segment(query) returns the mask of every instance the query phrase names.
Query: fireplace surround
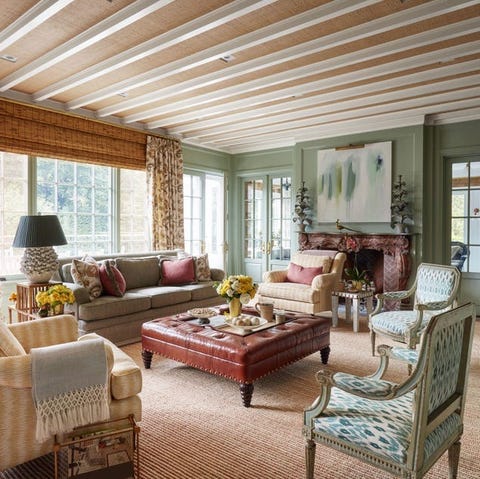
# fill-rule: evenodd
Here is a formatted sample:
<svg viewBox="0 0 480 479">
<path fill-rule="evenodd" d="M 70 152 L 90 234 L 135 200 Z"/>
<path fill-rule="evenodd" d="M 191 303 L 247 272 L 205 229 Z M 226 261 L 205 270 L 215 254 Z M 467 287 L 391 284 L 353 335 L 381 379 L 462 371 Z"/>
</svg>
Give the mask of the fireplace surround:
<svg viewBox="0 0 480 479">
<path fill-rule="evenodd" d="M 348 254 L 351 262 L 356 253 L 360 261 L 369 262 L 369 270 L 376 287 L 376 292 L 406 290 L 411 270 L 411 260 L 410 256 L 411 238 L 410 234 L 368 233 L 339 233 L 303 232 L 299 235 L 299 250 L 326 249 L 338 250 Z"/>
</svg>

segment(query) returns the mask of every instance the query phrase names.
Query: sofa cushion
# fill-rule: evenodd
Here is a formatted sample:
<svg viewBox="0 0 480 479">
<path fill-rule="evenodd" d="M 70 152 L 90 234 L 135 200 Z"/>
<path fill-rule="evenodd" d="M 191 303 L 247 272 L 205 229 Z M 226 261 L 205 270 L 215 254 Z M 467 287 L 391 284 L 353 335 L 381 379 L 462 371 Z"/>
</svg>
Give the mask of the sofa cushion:
<svg viewBox="0 0 480 479">
<path fill-rule="evenodd" d="M 195 273 L 193 256 L 180 259 L 174 260 L 165 259 L 161 260 L 161 285 L 181 285 L 195 283 Z"/>
<path fill-rule="evenodd" d="M 150 257 L 148 258 L 116 258 L 115 263 L 116 266 L 125 278 L 127 290 L 149 286 L 157 285 L 160 277 L 159 261 L 158 257 Z"/>
<path fill-rule="evenodd" d="M 26 355 L 24 348 L 5 323 L 0 319 L 0 357 L 4 357 L 22 355 Z"/>
<path fill-rule="evenodd" d="M 114 265 L 112 261 L 106 260 L 100 267 L 99 272 L 102 285 L 103 289 L 105 293 L 114 296 L 121 297 L 125 294 L 126 288 L 126 283 L 125 279 L 120 271 Z"/>
<path fill-rule="evenodd" d="M 92 321 L 130 314 L 150 309 L 151 305 L 151 301 L 150 297 L 132 293 L 126 292 L 123 297 L 106 296 L 102 296 L 91 302 L 79 305 L 79 317 L 85 321 Z"/>
<path fill-rule="evenodd" d="M 323 267 L 323 273 L 329 273 L 331 270 L 331 266 L 333 261 L 332 257 L 325 255 L 308 254 L 296 252 L 292 257 L 291 262 L 304 267 Z"/>
<path fill-rule="evenodd" d="M 290 263 L 288 267 L 287 276 L 286 281 L 293 283 L 298 283 L 310 285 L 316 275 L 322 274 L 323 270 L 323 266 L 317 267 L 305 267 L 298 265 L 294 263 Z"/>
<path fill-rule="evenodd" d="M 191 292 L 191 300 L 196 301 L 215 297 L 219 297 L 219 302 L 222 302 L 222 298 L 218 296 L 216 290 L 213 286 L 214 283 L 212 281 L 208 282 L 204 282 L 191 285 L 186 285 L 182 288 Z"/>
<path fill-rule="evenodd" d="M 113 367 L 111 371 L 110 382 L 111 395 L 114 399 L 119 400 L 131 397 L 141 392 L 142 386 L 142 375 L 139 367 L 130 356 L 129 356 L 107 339 L 103 338 L 105 343 L 110 345 L 113 355 Z M 87 340 L 101 337 L 95 333 L 89 333 L 79 338 L 79 341 Z"/>
<path fill-rule="evenodd" d="M 90 298 L 93 299 L 99 297 L 102 292 L 102 286 L 99 274 L 99 264 L 90 256 L 86 255 L 81 260 L 77 259 L 73 259 L 72 262 L 71 273 L 75 283 L 85 287 L 88 291 Z"/>
<path fill-rule="evenodd" d="M 208 253 L 204 253 L 206 254 L 194 257 L 195 269 L 195 276 L 197 281 L 211 281 L 211 274 L 208 257 Z"/>
<path fill-rule="evenodd" d="M 72 276 L 71 271 L 72 263 L 69 263 L 62 265 L 62 275 L 63 281 L 70 283 L 74 283 L 75 281 Z"/>
<path fill-rule="evenodd" d="M 191 292 L 183 286 L 152 286 L 154 287 L 140 288 L 136 288 L 130 292 L 140 295 L 145 296 L 150 298 L 152 308 L 157 308 L 191 301 Z"/>
</svg>

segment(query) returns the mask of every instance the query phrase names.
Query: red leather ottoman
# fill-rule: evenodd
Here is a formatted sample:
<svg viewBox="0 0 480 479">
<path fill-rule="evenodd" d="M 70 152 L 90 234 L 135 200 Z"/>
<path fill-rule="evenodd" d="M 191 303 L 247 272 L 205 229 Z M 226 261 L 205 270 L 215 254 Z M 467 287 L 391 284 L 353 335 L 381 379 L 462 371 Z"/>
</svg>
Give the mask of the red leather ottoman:
<svg viewBox="0 0 480 479">
<path fill-rule="evenodd" d="M 257 379 L 270 373 L 288 364 L 301 359 L 315 352 L 320 351 L 322 363 L 327 364 L 330 348 L 330 319 L 309 315 L 287 315 L 287 319 L 296 318 L 279 325 L 243 336 L 188 322 L 193 317 L 186 314 L 152 320 L 142 325 L 142 355 L 145 368 L 150 369 L 153 353 L 178 361 L 198 369 L 239 382 L 242 400 L 245 407 L 250 407 L 254 387 L 253 382 Z M 254 311 L 248 311 L 251 315 Z"/>
</svg>

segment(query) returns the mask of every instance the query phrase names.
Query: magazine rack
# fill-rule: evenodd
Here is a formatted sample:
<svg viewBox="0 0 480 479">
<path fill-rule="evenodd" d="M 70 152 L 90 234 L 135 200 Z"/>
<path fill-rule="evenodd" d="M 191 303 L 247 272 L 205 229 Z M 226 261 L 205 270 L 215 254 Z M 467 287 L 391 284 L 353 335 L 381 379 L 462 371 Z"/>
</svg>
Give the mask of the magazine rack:
<svg viewBox="0 0 480 479">
<path fill-rule="evenodd" d="M 140 479 L 139 456 L 139 434 L 140 428 L 136 425 L 133 414 L 125 418 L 98 423 L 78 428 L 64 435 L 60 441 L 56 436 L 54 447 L 54 465 L 55 479 L 67 479 L 71 478 L 84 479 Z"/>
</svg>

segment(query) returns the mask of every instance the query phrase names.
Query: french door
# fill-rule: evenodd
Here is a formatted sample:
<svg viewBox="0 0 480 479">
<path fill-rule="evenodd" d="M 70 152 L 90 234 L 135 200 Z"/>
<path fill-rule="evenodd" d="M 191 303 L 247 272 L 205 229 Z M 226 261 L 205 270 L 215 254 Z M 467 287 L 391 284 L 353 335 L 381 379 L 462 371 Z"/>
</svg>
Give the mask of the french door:
<svg viewBox="0 0 480 479">
<path fill-rule="evenodd" d="M 243 199 L 242 224 L 243 260 L 245 273 L 253 278 L 254 282 L 261 282 L 264 271 L 272 269 L 282 269 L 287 265 L 290 258 L 292 221 L 291 180 L 290 176 L 263 175 L 242 179 L 242 195 Z"/>
<path fill-rule="evenodd" d="M 224 199 L 224 179 L 223 175 L 186 170 L 184 174 L 184 217 L 185 239 L 185 251 L 193 255 L 208 253 L 210 267 L 225 269 L 225 255 L 224 232 L 225 216 Z"/>
</svg>

